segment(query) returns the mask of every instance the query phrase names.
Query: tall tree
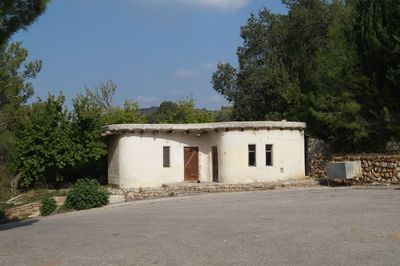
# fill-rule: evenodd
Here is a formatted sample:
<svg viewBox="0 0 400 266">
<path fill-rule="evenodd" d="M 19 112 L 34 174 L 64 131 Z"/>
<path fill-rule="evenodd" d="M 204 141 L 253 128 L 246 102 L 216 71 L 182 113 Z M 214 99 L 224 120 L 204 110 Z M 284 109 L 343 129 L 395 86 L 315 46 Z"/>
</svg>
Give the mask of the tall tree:
<svg viewBox="0 0 400 266">
<path fill-rule="evenodd" d="M 22 47 L 20 43 L 13 43 L 4 49 L 0 49 L 0 165 L 4 164 L 9 162 L 9 157 L 15 141 L 14 130 L 15 132 L 16 119 L 19 113 L 20 108 L 33 93 L 32 85 L 29 81 L 30 79 L 35 78 L 41 69 L 41 61 L 27 61 L 28 54 L 27 50 Z"/>
<path fill-rule="evenodd" d="M 162 102 L 159 107 L 154 107 L 154 110 L 146 114 L 149 123 L 177 123 L 181 124 L 186 123 L 200 123 L 211 122 L 215 120 L 215 112 L 209 111 L 205 109 L 199 109 L 195 107 L 195 103 L 193 99 L 188 98 L 176 102 L 166 101 Z"/>
<path fill-rule="evenodd" d="M 27 108 L 26 115 L 20 118 L 17 133 L 17 142 L 13 160 L 15 169 L 21 173 L 21 177 L 20 186 L 26 188 L 38 182 L 49 183 L 53 183 L 64 179 L 62 172 L 64 168 L 74 166 L 76 161 L 76 146 L 71 137 L 71 132 L 68 113 L 64 105 L 65 98 L 61 95 L 57 97 L 50 94 L 46 100 L 40 99 Z"/>
<path fill-rule="evenodd" d="M 211 122 L 213 121 L 213 117 L 211 113 L 204 109 L 197 109 L 195 108 L 195 104 L 193 99 L 188 99 L 184 100 L 178 101 L 177 105 L 176 110 L 173 114 L 170 121 L 167 122 L 170 123 L 177 123 L 181 124 L 188 123 L 202 123 Z"/>
<path fill-rule="evenodd" d="M 143 123 L 145 120 L 144 116 L 140 114 L 138 104 L 134 102 L 125 101 L 122 107 L 113 105 L 113 98 L 116 91 L 117 87 L 113 82 L 109 81 L 105 83 L 101 83 L 93 89 L 85 88 L 84 92 L 77 95 L 73 100 L 73 110 L 70 115 L 71 119 L 70 125 L 72 133 L 70 137 L 73 141 L 77 148 L 74 154 L 76 163 L 74 167 L 66 169 L 66 175 L 74 178 L 81 177 L 89 177 L 96 178 L 101 180 L 106 178 L 107 160 L 106 156 L 107 152 L 105 139 L 101 137 L 102 127 L 108 124 L 127 123 Z"/>
<path fill-rule="evenodd" d="M 173 116 L 177 109 L 177 103 L 170 101 L 165 101 L 160 104 L 158 108 L 148 114 L 147 116 L 150 123 L 169 123 L 173 120 Z"/>
<path fill-rule="evenodd" d="M 283 3 L 287 6 L 289 10 L 285 24 L 286 31 L 284 44 L 285 48 L 282 58 L 288 67 L 291 74 L 290 78 L 298 81 L 301 91 L 306 93 L 311 89 L 310 78 L 315 70 L 314 58 L 319 49 L 326 46 L 328 40 L 327 36 L 332 20 L 335 16 L 330 9 L 332 2 L 335 3 L 337 1 L 315 0 L 284 0 Z"/>
<path fill-rule="evenodd" d="M 9 39 L 11 35 L 21 29 L 26 29 L 26 27 L 32 24 L 45 10 L 49 0 L 0 0 L 0 46 L 4 45 Z"/>
<path fill-rule="evenodd" d="M 258 16 L 251 14 L 246 25 L 241 28 L 241 36 L 243 39 L 244 45 L 237 50 L 239 65 L 237 70 L 229 64 L 219 64 L 218 69 L 214 74 L 212 80 L 215 89 L 229 101 L 233 103 L 233 118 L 239 120 L 249 120 L 280 119 L 290 117 L 297 117 L 299 107 L 302 100 L 300 92 L 299 83 L 295 80 L 291 82 L 288 70 L 283 58 L 285 45 L 287 28 L 285 26 L 286 16 L 273 14 L 265 9 L 259 12 Z"/>
<path fill-rule="evenodd" d="M 400 97 L 400 0 L 357 0 L 354 7 L 355 20 L 354 31 L 359 57 L 362 63 L 362 69 L 364 74 L 371 78 L 371 88 L 364 93 L 362 99 L 365 105 L 365 115 L 368 116 L 375 128 L 380 129 L 380 135 L 396 135 L 399 139 L 400 135 L 400 105 L 398 100 Z"/>
<path fill-rule="evenodd" d="M 237 51 L 239 65 L 237 69 L 228 64 L 220 64 L 212 79 L 213 87 L 228 100 L 233 103 L 233 118 L 237 120 L 283 119 L 307 121 L 309 132 L 332 143 L 339 150 L 375 150 L 391 136 L 400 138 L 400 89 L 400 0 L 283 0 L 289 10 L 286 15 L 273 14 L 267 10 L 260 11 L 258 15 L 251 14 L 247 22 L 241 29 L 243 44 Z"/>
<path fill-rule="evenodd" d="M 308 94 L 309 110 L 309 114 L 308 125 L 312 134 L 332 143 L 337 150 L 345 151 L 349 151 L 353 150 L 357 147 L 367 147 L 366 142 L 371 138 L 372 130 L 371 126 L 363 116 L 362 110 L 363 106 L 359 99 L 363 92 L 368 86 L 369 79 L 364 76 L 360 70 L 360 63 L 357 56 L 356 50 L 356 46 L 352 41 L 351 32 L 351 28 L 347 22 L 351 20 L 352 12 L 351 6 L 339 3 L 335 3 L 330 6 L 330 12 L 335 16 L 331 22 L 327 37 L 327 44 L 319 48 L 314 59 L 315 69 L 310 75 L 311 85 L 311 89 Z"/>
<path fill-rule="evenodd" d="M 57 97 L 50 94 L 46 100 L 39 99 L 31 105 L 26 107 L 23 113 L 18 119 L 16 150 L 13 157 L 14 170 L 21 173 L 21 187 L 27 188 L 39 182 L 55 186 L 61 182 L 71 182 L 79 178 L 89 177 L 101 179 L 106 177 L 107 162 L 106 158 L 107 154 L 105 140 L 101 135 L 102 127 L 107 124 L 124 123 L 143 123 L 145 118 L 139 112 L 138 104 L 127 101 L 122 107 L 112 105 L 112 100 L 116 87 L 112 82 L 102 83 L 93 90 L 85 88 L 85 92 L 76 96 L 73 100 L 73 111 L 68 111 L 64 104 L 65 98 L 61 95 Z"/>
</svg>

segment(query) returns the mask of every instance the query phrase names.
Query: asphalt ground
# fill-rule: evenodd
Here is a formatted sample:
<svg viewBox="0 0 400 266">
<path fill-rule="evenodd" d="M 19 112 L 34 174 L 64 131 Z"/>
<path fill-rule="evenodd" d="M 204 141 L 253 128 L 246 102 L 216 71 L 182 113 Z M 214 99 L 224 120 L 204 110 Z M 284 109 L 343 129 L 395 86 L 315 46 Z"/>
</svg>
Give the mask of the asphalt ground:
<svg viewBox="0 0 400 266">
<path fill-rule="evenodd" d="M 395 187 L 379 188 L 321 188 L 286 189 L 250 192 L 210 194 L 133 202 L 102 208 L 69 213 L 15 223 L 0 225 L 0 265 L 400 265 L 400 189 Z"/>
</svg>

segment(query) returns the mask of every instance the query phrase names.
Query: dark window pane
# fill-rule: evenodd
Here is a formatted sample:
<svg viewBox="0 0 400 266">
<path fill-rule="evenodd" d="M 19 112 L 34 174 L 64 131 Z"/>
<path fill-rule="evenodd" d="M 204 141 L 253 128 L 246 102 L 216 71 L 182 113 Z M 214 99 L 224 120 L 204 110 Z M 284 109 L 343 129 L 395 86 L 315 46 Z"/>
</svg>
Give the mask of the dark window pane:
<svg viewBox="0 0 400 266">
<path fill-rule="evenodd" d="M 164 146 L 163 149 L 163 167 L 170 167 L 170 147 L 168 146 Z"/>
<path fill-rule="evenodd" d="M 248 165 L 251 166 L 256 166 L 256 145 L 248 145 Z"/>
<path fill-rule="evenodd" d="M 272 166 L 272 145 L 267 145 L 265 146 L 266 148 L 266 166 Z"/>
</svg>

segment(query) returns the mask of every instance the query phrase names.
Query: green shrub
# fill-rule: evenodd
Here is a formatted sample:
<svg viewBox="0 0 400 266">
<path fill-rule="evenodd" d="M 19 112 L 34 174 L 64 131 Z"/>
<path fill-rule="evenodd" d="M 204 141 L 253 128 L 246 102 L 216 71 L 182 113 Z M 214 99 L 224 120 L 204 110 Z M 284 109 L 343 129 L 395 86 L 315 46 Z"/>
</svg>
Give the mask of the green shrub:
<svg viewBox="0 0 400 266">
<path fill-rule="evenodd" d="M 55 212 L 57 208 L 56 202 L 54 198 L 50 197 L 43 199 L 41 202 L 42 205 L 40 210 L 40 214 L 43 216 L 47 216 Z"/>
<path fill-rule="evenodd" d="M 83 179 L 79 179 L 71 188 L 67 195 L 66 202 L 65 204 L 67 208 L 79 210 L 87 209 L 104 206 L 108 203 L 108 194 L 106 190 L 101 187 L 99 183 L 95 180 Z"/>
</svg>

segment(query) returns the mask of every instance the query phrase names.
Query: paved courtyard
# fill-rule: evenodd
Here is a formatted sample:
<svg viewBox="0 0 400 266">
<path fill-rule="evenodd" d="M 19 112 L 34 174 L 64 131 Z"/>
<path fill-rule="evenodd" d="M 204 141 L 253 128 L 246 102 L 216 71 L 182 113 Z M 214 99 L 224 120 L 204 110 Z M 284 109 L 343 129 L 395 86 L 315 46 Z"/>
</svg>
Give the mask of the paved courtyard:
<svg viewBox="0 0 400 266">
<path fill-rule="evenodd" d="M 267 191 L 213 194 L 126 203 L 122 205 L 72 213 L 5 225 L 0 225 L 0 265 L 400 265 L 400 190 L 392 187 L 386 188 L 319 188 L 287 189 Z"/>
</svg>

